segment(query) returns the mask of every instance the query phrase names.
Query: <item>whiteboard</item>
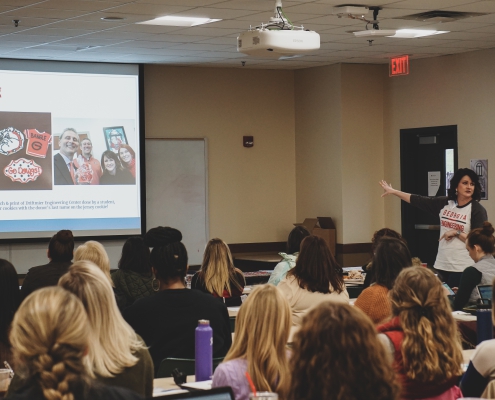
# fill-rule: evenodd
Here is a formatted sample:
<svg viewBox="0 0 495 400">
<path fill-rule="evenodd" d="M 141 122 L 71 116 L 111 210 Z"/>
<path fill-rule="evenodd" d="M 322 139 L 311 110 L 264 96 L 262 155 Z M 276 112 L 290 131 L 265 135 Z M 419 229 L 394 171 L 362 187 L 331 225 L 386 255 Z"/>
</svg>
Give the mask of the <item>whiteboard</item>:
<svg viewBox="0 0 495 400">
<path fill-rule="evenodd" d="M 148 229 L 158 226 L 168 226 L 181 230 L 183 237 L 183 242 L 188 252 L 190 265 L 201 265 L 204 250 L 208 240 L 208 200 L 207 190 L 208 186 L 207 159 L 207 144 L 206 139 L 146 139 L 145 143 L 146 183 L 146 225 Z"/>
</svg>

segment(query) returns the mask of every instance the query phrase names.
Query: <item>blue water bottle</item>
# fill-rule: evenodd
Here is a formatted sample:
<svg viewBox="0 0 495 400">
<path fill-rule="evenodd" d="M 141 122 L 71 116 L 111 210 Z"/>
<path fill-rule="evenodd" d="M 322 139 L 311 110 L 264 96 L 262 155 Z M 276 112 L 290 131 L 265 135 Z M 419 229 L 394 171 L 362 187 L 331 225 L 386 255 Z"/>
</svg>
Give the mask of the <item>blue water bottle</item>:
<svg viewBox="0 0 495 400">
<path fill-rule="evenodd" d="M 477 321 L 477 340 L 478 344 L 483 341 L 493 339 L 493 331 L 492 314 L 491 305 L 479 304 L 476 311 Z"/>
<path fill-rule="evenodd" d="M 195 331 L 195 378 L 197 382 L 200 381 L 210 380 L 213 373 L 213 331 L 208 320 L 199 320 L 199 324 Z"/>
</svg>

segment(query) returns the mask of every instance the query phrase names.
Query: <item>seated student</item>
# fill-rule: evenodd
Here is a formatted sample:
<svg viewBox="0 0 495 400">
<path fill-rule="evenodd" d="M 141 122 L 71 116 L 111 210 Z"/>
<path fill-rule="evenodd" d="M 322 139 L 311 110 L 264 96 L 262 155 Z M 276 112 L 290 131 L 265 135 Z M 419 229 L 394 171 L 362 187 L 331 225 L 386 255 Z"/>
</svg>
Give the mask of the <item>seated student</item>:
<svg viewBox="0 0 495 400">
<path fill-rule="evenodd" d="M 462 392 L 465 397 L 481 397 L 488 383 L 495 379 L 495 339 L 491 339 L 482 342 L 477 346 L 475 351 L 472 356 L 466 372 L 463 376 L 460 385 Z M 492 321 L 495 321 L 495 309 L 493 305 L 495 301 L 495 296 L 492 300 Z M 495 280 L 492 286 L 495 291 Z"/>
<path fill-rule="evenodd" d="M 200 269 L 193 277 L 191 283 L 191 289 L 197 289 L 207 293 L 213 294 L 214 297 L 221 298 L 227 306 L 239 306 L 242 304 L 241 297 L 246 283 L 242 271 L 234 267 L 231 253 L 227 244 L 222 239 L 214 238 L 209 241 L 204 252 L 203 261 Z"/>
<path fill-rule="evenodd" d="M 310 232 L 303 226 L 297 226 L 293 228 L 288 237 L 287 244 L 287 253 L 278 253 L 284 259 L 276 265 L 269 279 L 268 283 L 272 284 L 276 286 L 279 284 L 282 279 L 286 276 L 287 272 L 295 266 L 297 257 L 299 253 L 301 243 L 304 238 L 310 235 Z"/>
<path fill-rule="evenodd" d="M 157 227 L 148 231 L 145 237 L 146 242 L 152 249 L 150 259 L 153 272 L 159 282 L 159 292 L 155 295 L 140 299 L 124 311 L 124 316 L 127 321 L 143 339 L 148 347 L 157 371 L 162 360 L 169 357 L 184 358 L 195 358 L 195 330 L 200 319 L 208 319 L 213 330 L 213 357 L 220 357 L 225 355 L 230 347 L 232 342 L 229 317 L 226 306 L 212 296 L 196 290 L 190 290 L 186 288 L 185 279 L 188 267 L 188 258 L 185 246 L 181 243 L 182 235 L 177 229 L 166 227 Z"/>
<path fill-rule="evenodd" d="M 152 360 L 149 353 L 143 342 L 123 319 L 117 307 L 110 282 L 100 269 L 90 261 L 77 261 L 70 267 L 68 272 L 60 278 L 59 285 L 77 296 L 82 302 L 88 315 L 90 329 L 90 345 L 88 349 L 88 363 L 91 367 L 91 371 L 99 382 L 111 385 L 128 388 L 143 396 L 152 397 L 154 372 Z"/>
<path fill-rule="evenodd" d="M 121 257 L 118 263 L 118 270 L 110 274 L 116 289 L 122 295 L 121 300 L 122 309 L 124 309 L 132 304 L 138 299 L 152 295 L 158 291 L 158 281 L 154 279 L 151 271 L 150 258 L 150 251 L 143 238 L 138 236 L 134 236 L 127 239 L 122 249 Z"/>
<path fill-rule="evenodd" d="M 79 246 L 74 253 L 74 262 L 86 260 L 86 261 L 90 261 L 102 270 L 112 287 L 119 309 L 121 311 L 124 307 L 125 299 L 123 294 L 114 287 L 113 281 L 110 275 L 110 261 L 107 253 L 103 245 L 96 241 L 90 240 Z"/>
<path fill-rule="evenodd" d="M 393 355 L 393 364 L 402 387 L 401 398 L 408 399 L 453 400 L 463 396 L 456 384 L 462 374 L 461 364 L 463 359 L 461 344 L 457 327 L 452 315 L 450 305 L 441 282 L 430 269 L 419 267 L 410 267 L 404 269 L 398 276 L 390 293 L 393 317 L 391 321 L 378 327 L 378 331 L 385 335 L 388 339 L 388 349 Z"/>
<path fill-rule="evenodd" d="M 289 337 L 291 322 L 290 308 L 286 300 L 280 292 L 272 285 L 260 285 L 253 290 L 239 310 L 236 321 L 236 333 L 233 344 L 222 363 L 216 369 L 213 376 L 212 387 L 231 386 L 236 400 L 249 400 L 250 389 L 245 373 L 249 372 L 257 391 L 277 392 L 281 398 L 286 398 L 287 391 L 289 384 L 288 358 L 286 346 Z"/>
<path fill-rule="evenodd" d="M 0 368 L 3 368 L 3 362 L 6 361 L 14 368 L 15 368 L 10 341 L 8 338 L 9 329 L 15 313 L 19 306 L 20 302 L 20 298 L 19 283 L 17 273 L 14 267 L 9 261 L 0 258 Z"/>
<path fill-rule="evenodd" d="M 21 290 L 21 299 L 25 298 L 35 290 L 44 287 L 57 285 L 59 279 L 63 274 L 67 272 L 73 258 L 74 242 L 73 233 L 69 230 L 61 230 L 54 235 L 49 242 L 47 255 L 50 261 L 48 264 L 34 267 L 29 270 L 23 282 Z"/>
<path fill-rule="evenodd" d="M 284 295 L 287 299 L 292 311 L 292 325 L 299 326 L 304 315 L 308 310 L 319 303 L 329 300 L 335 302 L 348 304 L 349 300 L 349 295 L 346 289 L 343 279 L 342 270 L 331 253 L 327 244 L 323 239 L 316 236 L 310 235 L 305 238 L 301 244 L 301 250 L 296 262 L 296 266 L 288 272 L 286 276 L 277 287 Z"/>
<path fill-rule="evenodd" d="M 294 336 L 293 353 L 290 359 L 291 381 L 287 400 L 361 400 L 365 399 L 376 400 L 398 400 L 400 390 L 395 378 L 395 374 L 385 348 L 380 340 L 372 323 L 362 312 L 352 306 L 327 302 L 323 302 L 307 313 L 303 319 L 301 327 Z"/>
<path fill-rule="evenodd" d="M 376 248 L 381 238 L 386 237 L 390 237 L 398 239 L 402 241 L 407 245 L 405 240 L 401 234 L 389 228 L 382 228 L 381 230 L 375 231 L 371 240 L 371 260 L 365 265 L 363 265 L 362 269 L 366 274 L 363 288 L 365 289 L 370 286 L 373 281 L 374 277 L 373 268 L 373 259 Z"/>
<path fill-rule="evenodd" d="M 16 356 L 19 361 L 19 372 L 22 376 L 23 386 L 8 398 L 15 400 L 52 400 L 56 399 L 93 400 L 129 400 L 142 399 L 139 395 L 127 389 L 102 385 L 91 378 L 91 372 L 86 361 L 86 355 L 91 346 L 90 324 L 81 301 L 69 292 L 59 287 L 47 287 L 39 290 L 27 297 L 20 307 L 14 318 L 10 339 Z"/>
<path fill-rule="evenodd" d="M 493 256 L 495 249 L 495 238 L 493 235 L 495 230 L 490 222 L 484 222 L 482 227 L 470 231 L 466 239 L 466 248 L 475 263 L 473 266 L 465 269 L 461 276 L 460 284 L 454 299 L 454 310 L 460 310 L 468 304 L 475 304 L 480 297 L 476 285 L 491 285 L 495 275 L 495 260 Z"/>
<path fill-rule="evenodd" d="M 398 239 L 385 236 L 378 240 L 374 253 L 372 264 L 374 278 L 372 278 L 373 283 L 360 294 L 355 303 L 355 306 L 361 309 L 376 325 L 391 317 L 391 306 L 388 297 L 388 293 L 392 288 L 396 278 L 402 269 L 411 265 L 411 255 L 405 243 Z"/>
</svg>

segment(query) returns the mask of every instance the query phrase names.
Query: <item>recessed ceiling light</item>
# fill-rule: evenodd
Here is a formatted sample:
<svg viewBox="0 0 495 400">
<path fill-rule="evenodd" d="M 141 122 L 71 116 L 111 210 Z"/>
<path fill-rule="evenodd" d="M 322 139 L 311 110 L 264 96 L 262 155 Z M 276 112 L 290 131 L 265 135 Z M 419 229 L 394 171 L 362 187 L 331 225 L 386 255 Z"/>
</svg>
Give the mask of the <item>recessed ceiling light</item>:
<svg viewBox="0 0 495 400">
<path fill-rule="evenodd" d="M 369 30 L 357 31 L 353 32 L 354 36 L 357 37 L 392 37 L 396 34 L 396 30 L 383 30 L 371 29 Z"/>
<path fill-rule="evenodd" d="M 146 21 L 136 23 L 139 24 L 155 25 L 168 26 L 177 26 L 190 27 L 210 23 L 214 22 L 221 21 L 221 19 L 199 18 L 191 17 L 169 16 L 165 16 Z"/>
<path fill-rule="evenodd" d="M 109 16 L 107 17 L 102 17 L 101 20 L 108 22 L 116 22 L 124 20 L 126 18 L 122 17 Z"/>
<path fill-rule="evenodd" d="M 449 31 L 442 31 L 430 30 L 408 29 L 398 29 L 394 35 L 390 37 L 405 38 L 416 38 L 435 35 L 447 33 L 451 32 Z"/>
</svg>

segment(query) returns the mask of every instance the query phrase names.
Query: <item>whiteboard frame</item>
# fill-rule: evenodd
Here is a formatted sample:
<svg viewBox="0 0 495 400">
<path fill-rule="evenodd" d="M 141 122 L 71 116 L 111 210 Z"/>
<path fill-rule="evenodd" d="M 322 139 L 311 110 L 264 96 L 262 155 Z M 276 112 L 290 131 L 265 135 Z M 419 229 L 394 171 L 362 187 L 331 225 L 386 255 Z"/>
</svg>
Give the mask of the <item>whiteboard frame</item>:
<svg viewBox="0 0 495 400">
<path fill-rule="evenodd" d="M 205 188 L 204 186 L 205 194 L 205 232 L 206 244 L 210 241 L 209 232 L 209 194 L 208 190 L 209 186 L 208 146 L 208 141 L 206 137 L 200 138 L 167 138 L 145 137 L 145 141 L 155 141 L 153 140 L 161 141 L 204 141 L 204 156 L 205 178 Z M 145 190 L 145 200 L 144 204 L 146 205 L 146 216 L 144 220 L 145 226 L 145 230 L 143 234 L 149 229 L 150 229 L 147 225 L 147 216 L 148 212 L 146 202 L 146 188 Z M 144 148 L 146 148 L 146 144 L 144 144 Z M 146 182 L 146 186 L 150 183 Z"/>
</svg>

